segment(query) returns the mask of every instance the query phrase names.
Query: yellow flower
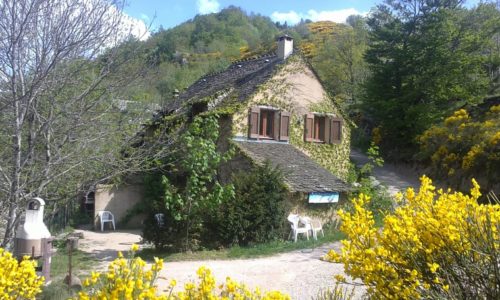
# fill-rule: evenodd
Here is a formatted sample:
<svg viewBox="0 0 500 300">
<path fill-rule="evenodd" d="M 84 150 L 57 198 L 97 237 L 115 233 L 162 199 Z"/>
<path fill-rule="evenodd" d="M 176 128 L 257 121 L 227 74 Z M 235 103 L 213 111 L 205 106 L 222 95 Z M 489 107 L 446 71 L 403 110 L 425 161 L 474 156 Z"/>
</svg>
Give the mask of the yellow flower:
<svg viewBox="0 0 500 300">
<path fill-rule="evenodd" d="M 178 282 L 174 279 L 172 279 L 171 281 L 170 279 L 170 284 L 168 284 L 172 287 L 175 287 L 177 283 Z"/>
<path fill-rule="evenodd" d="M 139 246 L 137 244 L 133 244 L 131 247 L 131 251 L 135 252 L 139 250 Z"/>
<path fill-rule="evenodd" d="M 340 228 L 348 238 L 342 242 L 343 246 L 341 254 L 331 251 L 325 256 L 326 260 L 344 263 L 345 272 L 355 279 L 359 278 L 369 286 L 368 293 L 374 298 L 385 298 L 390 295 L 397 299 L 423 298 L 422 292 L 428 290 L 447 290 L 452 283 L 447 281 L 446 289 L 442 281 L 448 269 L 462 265 L 454 260 L 465 257 L 480 265 L 490 264 L 488 255 L 478 254 L 487 251 L 500 251 L 500 204 L 487 204 L 479 205 L 477 200 L 481 195 L 477 182 L 472 180 L 473 187 L 468 195 L 456 192 L 436 190 L 429 178 L 422 176 L 421 186 L 417 193 L 412 189 L 408 189 L 402 198 L 402 204 L 384 217 L 382 229 L 375 228 L 373 214 L 367 208 L 370 199 L 363 194 L 352 201 L 354 210 L 350 212 L 342 211 L 338 212 L 342 222 Z M 473 249 L 484 245 L 493 245 L 482 249 Z M 436 276 L 439 269 L 440 277 Z M 338 281 L 341 276 L 335 276 Z"/>
<path fill-rule="evenodd" d="M 6 251 L 2 248 L 0 248 L 0 299 L 34 299 L 41 291 L 41 286 L 44 282 L 44 278 L 40 276 L 37 276 L 35 270 L 36 262 L 28 258 L 30 257 L 24 257 L 20 262 L 15 258 L 14 258 L 10 252 Z"/>
<path fill-rule="evenodd" d="M 435 273 L 439 267 L 440 266 L 436 263 L 429 264 L 428 262 L 429 270 L 433 273 Z"/>
</svg>

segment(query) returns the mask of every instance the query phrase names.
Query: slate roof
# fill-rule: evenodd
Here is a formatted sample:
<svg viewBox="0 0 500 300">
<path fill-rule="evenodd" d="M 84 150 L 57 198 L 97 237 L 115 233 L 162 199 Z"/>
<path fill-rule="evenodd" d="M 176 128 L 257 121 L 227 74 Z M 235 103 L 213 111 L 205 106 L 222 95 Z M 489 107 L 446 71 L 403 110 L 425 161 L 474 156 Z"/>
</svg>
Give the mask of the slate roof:
<svg viewBox="0 0 500 300">
<path fill-rule="evenodd" d="M 235 141 L 235 143 L 242 152 L 255 162 L 262 163 L 266 160 L 269 160 L 273 166 L 276 166 L 282 170 L 284 174 L 285 180 L 292 192 L 303 192 L 307 193 L 316 192 L 341 192 L 350 190 L 348 184 L 343 181 L 321 166 L 291 144 L 274 142 L 262 142 L 240 141 Z"/>
<path fill-rule="evenodd" d="M 207 75 L 201 78 L 193 84 L 159 112 L 161 115 L 170 114 L 174 112 L 178 112 L 183 106 L 183 104 L 188 102 L 192 103 L 207 96 L 211 96 L 220 91 L 233 88 L 238 94 L 238 99 L 242 101 L 246 100 L 255 90 L 259 85 L 263 83 L 271 77 L 276 66 L 284 62 L 273 53 L 262 56 L 257 58 L 234 62 L 228 68 L 221 72 Z"/>
</svg>

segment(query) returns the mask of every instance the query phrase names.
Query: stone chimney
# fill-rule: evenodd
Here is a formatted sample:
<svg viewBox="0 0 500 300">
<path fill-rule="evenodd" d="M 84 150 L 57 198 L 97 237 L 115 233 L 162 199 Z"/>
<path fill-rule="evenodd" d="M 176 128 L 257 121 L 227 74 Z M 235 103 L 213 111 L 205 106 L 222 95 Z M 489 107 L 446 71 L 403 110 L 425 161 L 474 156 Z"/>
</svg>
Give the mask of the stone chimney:
<svg viewBox="0 0 500 300">
<path fill-rule="evenodd" d="M 289 36 L 285 34 L 277 39 L 278 45 L 277 56 L 281 59 L 285 59 L 293 53 L 293 39 Z"/>
</svg>

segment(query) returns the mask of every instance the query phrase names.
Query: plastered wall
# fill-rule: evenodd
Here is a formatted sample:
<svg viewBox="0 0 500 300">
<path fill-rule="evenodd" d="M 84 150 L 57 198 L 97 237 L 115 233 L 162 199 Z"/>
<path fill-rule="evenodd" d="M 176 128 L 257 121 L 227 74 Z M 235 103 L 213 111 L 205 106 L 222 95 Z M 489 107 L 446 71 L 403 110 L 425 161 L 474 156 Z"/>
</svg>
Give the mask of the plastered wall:
<svg viewBox="0 0 500 300">
<path fill-rule="evenodd" d="M 130 209 L 143 198 L 143 188 L 139 185 L 122 185 L 119 187 L 115 187 L 111 185 L 98 185 L 96 189 L 95 197 L 94 225 L 96 230 L 100 230 L 99 218 L 97 216 L 98 211 L 103 211 L 101 210 L 109 211 L 114 215 L 117 229 L 122 228 L 138 228 L 142 227 L 143 215 L 138 215 L 133 217 L 125 225 L 122 221 L 129 209 Z M 107 222 L 105 226 L 109 226 Z"/>
<path fill-rule="evenodd" d="M 234 136 L 246 136 L 248 131 L 248 108 L 257 105 L 269 105 L 292 113 L 290 125 L 290 143 L 300 149 L 318 163 L 342 179 L 346 180 L 349 168 L 350 140 L 350 127 L 346 121 L 342 128 L 342 142 L 338 144 L 326 144 L 310 142 L 305 143 L 303 139 L 304 127 L 303 115 L 309 112 L 326 113 L 331 113 L 341 117 L 340 113 L 328 96 L 321 84 L 309 67 L 299 56 L 292 56 L 287 63 L 280 67 L 274 76 L 259 88 L 243 108 L 234 114 L 232 131 Z"/>
</svg>

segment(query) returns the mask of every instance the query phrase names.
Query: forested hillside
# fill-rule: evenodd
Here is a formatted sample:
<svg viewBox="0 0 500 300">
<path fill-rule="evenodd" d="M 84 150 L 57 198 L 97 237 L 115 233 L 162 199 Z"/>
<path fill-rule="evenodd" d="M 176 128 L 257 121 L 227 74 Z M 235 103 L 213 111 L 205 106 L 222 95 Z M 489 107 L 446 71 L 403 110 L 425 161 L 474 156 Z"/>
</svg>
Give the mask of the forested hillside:
<svg viewBox="0 0 500 300">
<path fill-rule="evenodd" d="M 367 16 L 350 16 L 344 24 L 304 20 L 293 26 L 275 23 L 268 17 L 251 13 L 236 7 L 228 7 L 215 14 L 199 15 L 173 28 L 156 30 L 146 42 L 132 38 L 114 47 L 109 47 L 109 40 L 119 28 L 119 15 L 96 14 L 97 8 L 67 8 L 64 14 L 74 14 L 80 17 L 69 24 L 65 15 L 49 18 L 30 10 L 24 12 L 30 26 L 24 26 L 21 18 L 13 18 L 2 5 L 0 62 L 0 140 L 6 146 L 0 149 L 0 199 L 4 199 L 1 214 L 10 214 L 9 237 L 18 218 L 17 211 L 22 200 L 34 194 L 50 199 L 65 201 L 97 181 L 145 168 L 144 158 L 159 154 L 153 151 L 133 153 L 130 140 L 152 116 L 154 111 L 165 105 L 204 74 L 221 70 L 236 60 L 250 58 L 275 50 L 275 38 L 285 33 L 293 37 L 295 46 L 310 63 L 332 97 L 357 125 L 352 143 L 358 146 L 377 144 L 385 158 L 427 165 L 438 175 L 455 177 L 458 183 L 486 169 L 490 181 L 485 186 L 495 185 L 499 178 L 500 149 L 498 108 L 489 108 L 500 98 L 500 10 L 495 4 L 482 3 L 467 9 L 462 1 L 388 0 L 373 8 Z M 49 1 L 41 1 L 38 5 L 49 11 L 59 9 Z M 111 5 L 106 2 L 98 7 L 104 13 Z M 452 142 L 453 147 L 441 148 L 439 144 Z M 13 2 L 21 6 L 29 0 Z M 483 111 L 481 116 L 467 111 Z M 446 173 L 437 169 L 446 165 Z M 74 35 L 64 36 L 65 29 Z"/>
<path fill-rule="evenodd" d="M 138 100 L 152 101 L 160 105 L 170 100 L 175 91 L 182 91 L 204 74 L 221 70 L 228 66 L 233 61 L 245 57 L 270 51 L 274 46 L 274 41 L 281 30 L 267 17 L 246 13 L 237 7 L 229 7 L 216 14 L 199 15 L 169 30 L 160 29 L 156 32 L 145 42 L 131 41 L 141 48 L 143 55 L 143 66 L 148 67 L 148 75 L 134 85 L 130 92 Z"/>
<path fill-rule="evenodd" d="M 339 24 L 331 22 L 312 22 L 308 19 L 292 27 L 272 22 L 269 17 L 248 13 L 236 7 L 229 7 L 216 14 L 199 15 L 171 29 L 159 29 L 146 42 L 131 41 L 127 44 L 127 48 L 133 45 L 141 49 L 143 65 L 138 67 L 147 66 L 148 75 L 130 87 L 131 97 L 137 100 L 160 104 L 170 101 L 174 92 L 183 90 L 204 74 L 221 70 L 228 66 L 231 62 L 264 54 L 275 50 L 275 39 L 281 34 L 290 34 L 294 39 L 295 47 L 301 50 L 302 54 L 309 59 L 329 90 L 339 102 L 352 103 L 360 97 L 360 84 L 367 76 L 363 55 L 367 45 L 368 31 L 364 18 L 355 15 L 348 19 L 347 24 Z"/>
<path fill-rule="evenodd" d="M 472 8 L 466 8 L 461 1 L 411 1 L 402 0 L 385 2 L 373 8 L 368 17 L 350 16 L 344 24 L 304 20 L 293 27 L 271 22 L 270 18 L 245 12 L 236 7 L 229 7 L 216 14 L 200 15 L 169 30 L 161 29 L 140 45 L 144 54 L 144 63 L 149 67 L 147 75 L 131 89 L 131 96 L 162 105 L 172 99 L 174 93 L 183 90 L 205 73 L 221 70 L 235 60 L 247 58 L 274 50 L 276 36 L 287 33 L 294 38 L 295 47 L 308 59 L 334 100 L 341 105 L 359 127 L 354 136 L 354 144 L 362 146 L 374 141 L 381 147 L 383 155 L 392 160 L 413 161 L 419 157 L 419 136 L 433 124 L 437 124 L 463 106 L 473 107 L 487 98 L 499 96 L 500 43 L 499 39 L 500 17 L 499 9 L 493 4 L 481 4 Z M 372 138 L 372 129 L 376 134 Z"/>
</svg>

